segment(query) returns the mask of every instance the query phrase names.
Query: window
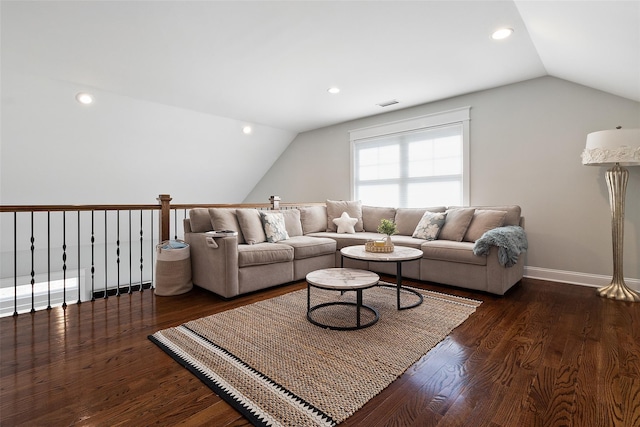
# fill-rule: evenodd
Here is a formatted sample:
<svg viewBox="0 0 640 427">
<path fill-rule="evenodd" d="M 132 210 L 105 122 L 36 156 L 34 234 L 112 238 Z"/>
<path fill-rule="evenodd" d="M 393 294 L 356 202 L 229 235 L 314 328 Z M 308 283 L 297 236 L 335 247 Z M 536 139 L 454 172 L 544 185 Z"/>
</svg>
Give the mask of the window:
<svg viewBox="0 0 640 427">
<path fill-rule="evenodd" d="M 469 107 L 461 109 L 368 128 L 351 131 L 350 136 L 352 147 L 352 179 L 353 198 L 369 205 L 380 206 L 412 207 L 464 205 L 468 204 L 468 135 Z"/>
</svg>

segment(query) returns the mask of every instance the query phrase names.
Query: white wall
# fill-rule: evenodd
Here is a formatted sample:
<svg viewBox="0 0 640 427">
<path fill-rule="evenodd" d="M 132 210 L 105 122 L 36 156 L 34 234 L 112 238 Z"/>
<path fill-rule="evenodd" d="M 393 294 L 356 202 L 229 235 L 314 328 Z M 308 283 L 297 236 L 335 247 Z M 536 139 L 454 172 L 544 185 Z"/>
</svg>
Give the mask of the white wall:
<svg viewBox="0 0 640 427">
<path fill-rule="evenodd" d="M 606 168 L 582 166 L 580 156 L 589 132 L 613 128 L 618 125 L 627 128 L 640 128 L 640 103 L 632 101 L 551 77 L 545 77 L 349 122 L 300 134 L 291 144 L 247 198 L 245 202 L 257 202 L 266 194 L 278 194 L 285 201 L 323 201 L 327 199 L 348 199 L 350 195 L 350 171 L 349 130 L 465 106 L 471 106 L 470 144 L 471 180 L 470 200 L 472 205 L 515 204 L 522 206 L 530 247 L 526 259 L 526 274 L 530 276 L 585 284 L 606 285 L 612 273 L 612 253 L 609 202 L 604 176 Z M 626 200 L 624 271 L 630 285 L 640 289 L 640 167 L 631 168 Z"/>
<path fill-rule="evenodd" d="M 2 63 L 2 109 L 0 195 L 2 204 L 55 204 L 156 203 L 157 194 L 170 193 L 176 203 L 240 203 L 296 135 L 295 133 L 265 126 L 254 126 L 254 133 L 248 136 L 242 133 L 243 122 L 151 102 L 39 76 L 21 75 L 8 64 Z M 79 91 L 90 91 L 95 97 L 95 103 L 85 107 L 74 100 Z"/>
<path fill-rule="evenodd" d="M 249 136 L 242 133 L 244 122 L 146 101 L 45 77 L 19 73 L 11 63 L 3 62 L 0 158 L 0 203 L 4 205 L 77 204 L 155 204 L 159 194 L 171 194 L 174 203 L 240 203 L 295 136 L 293 132 L 257 125 Z M 122 284 L 128 282 L 128 225 L 123 215 L 120 236 L 116 230 L 115 213 L 109 213 L 108 250 L 103 247 L 105 236 L 103 214 L 98 212 L 96 223 L 96 261 L 102 263 L 104 250 L 109 256 L 108 266 L 96 265 L 96 282 L 101 285 L 108 271 L 111 286 L 119 275 Z M 0 278 L 14 277 L 14 244 L 17 250 L 17 276 L 28 283 L 31 264 L 29 215 L 19 214 L 17 239 L 14 243 L 13 214 L 0 214 Z M 35 243 L 34 266 L 36 273 L 46 272 L 49 264 L 52 272 L 63 271 L 61 213 L 51 214 L 51 236 L 47 237 L 47 215 L 39 212 L 34 218 Z M 68 258 L 65 264 L 71 276 L 79 266 L 87 271 L 91 266 L 90 247 L 90 216 L 84 212 L 80 226 L 75 214 L 68 215 L 66 236 Z M 144 220 L 144 278 L 150 278 L 153 266 L 153 238 L 158 240 L 157 228 L 151 229 L 150 218 Z M 75 102 L 75 94 L 81 91 L 90 91 L 96 102 L 88 107 Z M 116 239 L 121 241 L 122 273 L 116 274 Z M 133 251 L 139 251 L 139 221 L 133 220 Z M 77 258 L 76 227 L 81 227 L 82 257 Z M 133 277 L 138 281 L 141 254 L 134 255 Z M 13 281 L 0 281 L 0 286 L 13 286 Z M 49 256 L 46 250 L 49 237 L 52 250 Z M 180 235 L 182 227 L 180 218 L 177 227 Z"/>
</svg>

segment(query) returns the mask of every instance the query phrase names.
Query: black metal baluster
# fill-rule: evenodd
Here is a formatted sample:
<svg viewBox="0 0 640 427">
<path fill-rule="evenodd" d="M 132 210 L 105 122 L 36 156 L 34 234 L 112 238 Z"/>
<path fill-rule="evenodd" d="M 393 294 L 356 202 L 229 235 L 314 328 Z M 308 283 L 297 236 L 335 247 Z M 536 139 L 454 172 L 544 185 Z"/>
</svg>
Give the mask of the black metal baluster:
<svg viewBox="0 0 640 427">
<path fill-rule="evenodd" d="M 34 243 L 35 241 L 34 234 L 34 213 L 35 212 L 31 211 L 30 220 L 31 218 L 31 236 L 30 240 L 31 244 L 30 251 L 31 249 L 31 273 L 30 271 L 31 279 L 31 313 L 35 312 L 35 277 L 34 254 L 35 247 Z"/>
<path fill-rule="evenodd" d="M 18 278 L 17 271 L 17 212 L 14 212 L 14 311 L 13 316 L 18 316 L 17 307 L 17 276 Z"/>
<path fill-rule="evenodd" d="M 143 210 L 140 210 L 140 264 L 140 292 L 144 291 L 143 290 Z"/>
<path fill-rule="evenodd" d="M 95 239 L 94 228 L 94 210 L 92 210 L 91 213 L 91 270 L 91 301 L 95 301 L 95 293 L 94 285 L 95 271 L 94 248 Z"/>
<path fill-rule="evenodd" d="M 48 303 L 47 310 L 52 310 L 51 301 L 51 288 L 50 290 L 51 284 L 51 251 L 50 220 L 50 211 L 47 211 L 47 255 L 48 253 L 47 260 L 47 287 Z"/>
<path fill-rule="evenodd" d="M 174 209 L 174 240 L 177 240 L 177 221 L 178 223 L 177 216 L 177 209 Z"/>
<path fill-rule="evenodd" d="M 116 296 L 120 296 L 120 211 L 116 209 L 117 219 L 117 229 L 116 233 L 117 237 L 116 246 L 117 244 L 116 252 L 117 274 L 117 287 Z"/>
<path fill-rule="evenodd" d="M 131 294 L 132 292 L 132 236 L 132 227 L 131 210 L 129 210 L 128 213 L 128 230 L 129 252 L 129 284 L 128 293 Z"/>
<path fill-rule="evenodd" d="M 78 209 L 77 214 L 77 238 L 78 250 L 77 254 L 78 270 L 77 278 L 78 282 L 78 297 L 77 304 L 81 304 L 81 247 L 81 241 L 80 237 L 81 233 L 80 226 L 80 212 Z"/>
<path fill-rule="evenodd" d="M 66 252 L 67 245 L 66 247 L 66 211 L 63 211 L 63 247 L 62 245 L 63 253 L 62 259 L 63 261 L 63 303 L 61 307 L 66 308 L 67 304 L 66 303 L 66 260 L 67 257 Z"/>
</svg>

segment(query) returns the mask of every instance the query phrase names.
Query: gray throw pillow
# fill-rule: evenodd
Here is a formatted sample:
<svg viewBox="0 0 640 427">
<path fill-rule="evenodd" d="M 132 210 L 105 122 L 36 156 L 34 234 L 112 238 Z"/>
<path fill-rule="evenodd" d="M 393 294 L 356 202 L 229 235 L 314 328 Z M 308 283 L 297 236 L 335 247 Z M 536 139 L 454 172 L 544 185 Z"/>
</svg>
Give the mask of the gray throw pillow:
<svg viewBox="0 0 640 427">
<path fill-rule="evenodd" d="M 195 233 L 207 232 L 213 230 L 212 219 L 209 212 L 208 208 L 194 208 L 189 211 L 189 215 L 191 231 Z"/>
<path fill-rule="evenodd" d="M 471 222 L 467 230 L 463 240 L 470 242 L 474 242 L 480 238 L 485 232 L 495 228 L 503 226 L 507 215 L 507 211 L 491 210 L 486 210 L 476 209 Z"/>
<path fill-rule="evenodd" d="M 210 208 L 209 211 L 213 225 L 213 230 L 230 230 L 238 232 L 238 243 L 242 244 L 245 243 L 241 228 L 238 221 L 235 208 Z"/>
<path fill-rule="evenodd" d="M 439 240 L 462 241 L 468 227 L 472 220 L 475 209 L 473 208 L 457 208 L 455 209 L 448 209 L 444 225 L 440 233 Z"/>
<path fill-rule="evenodd" d="M 301 214 L 300 210 L 296 209 L 287 209 L 279 211 L 283 214 L 286 228 L 289 237 L 302 236 L 303 234 L 303 230 L 301 220 Z"/>
<path fill-rule="evenodd" d="M 327 211 L 326 206 L 310 206 L 299 208 L 302 231 L 304 235 L 311 233 L 326 231 L 327 223 Z"/>
<path fill-rule="evenodd" d="M 362 215 L 363 225 L 364 231 L 371 232 L 377 232 L 377 229 L 380 224 L 382 219 L 387 219 L 391 221 L 395 221 L 396 212 L 396 208 L 390 207 L 375 207 L 363 205 L 362 208 Z"/>
<path fill-rule="evenodd" d="M 256 209 L 237 209 L 236 212 L 237 218 L 246 243 L 249 244 L 261 243 L 267 241 L 259 211 Z"/>
</svg>

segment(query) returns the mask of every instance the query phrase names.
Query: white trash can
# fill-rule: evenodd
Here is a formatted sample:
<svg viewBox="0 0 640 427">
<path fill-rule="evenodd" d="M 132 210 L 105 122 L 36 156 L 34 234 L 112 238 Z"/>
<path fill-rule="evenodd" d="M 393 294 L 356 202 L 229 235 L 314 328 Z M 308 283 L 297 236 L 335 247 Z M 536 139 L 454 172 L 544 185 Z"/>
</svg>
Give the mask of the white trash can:
<svg viewBox="0 0 640 427">
<path fill-rule="evenodd" d="M 162 242 L 156 246 L 156 256 L 155 294 L 159 296 L 170 296 L 182 294 L 189 291 L 193 288 L 191 272 L 190 247 L 186 242 L 179 240 L 169 240 Z"/>
</svg>

